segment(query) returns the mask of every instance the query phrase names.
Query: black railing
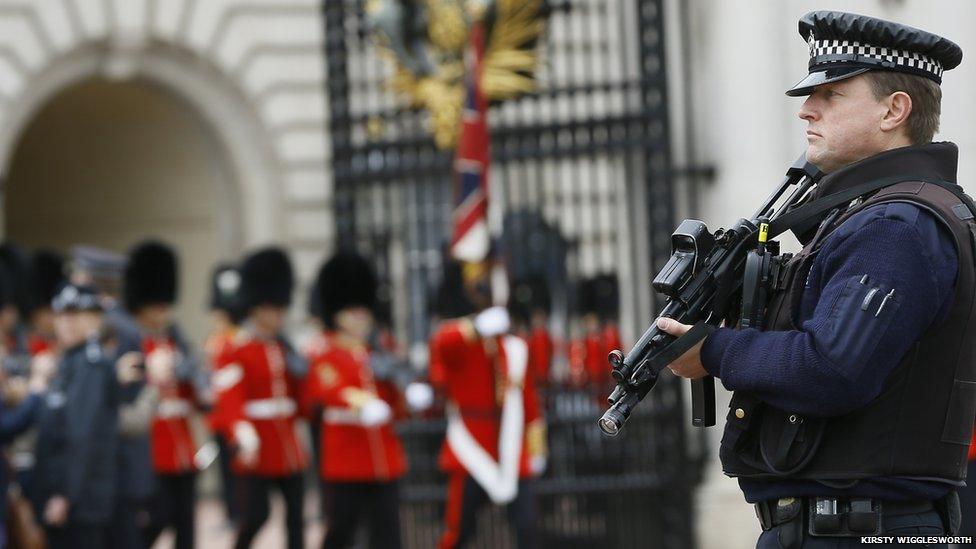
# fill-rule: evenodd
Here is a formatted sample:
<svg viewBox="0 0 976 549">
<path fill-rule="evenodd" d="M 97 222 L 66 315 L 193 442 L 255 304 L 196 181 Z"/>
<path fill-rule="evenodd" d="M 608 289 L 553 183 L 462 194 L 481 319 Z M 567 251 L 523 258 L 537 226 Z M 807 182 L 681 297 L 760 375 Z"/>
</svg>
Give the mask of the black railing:
<svg viewBox="0 0 976 549">
<path fill-rule="evenodd" d="M 553 301 L 550 326 L 558 342 L 578 338 L 582 330 L 575 290 L 580 279 L 613 272 L 619 283 L 619 323 L 625 335 L 639 334 L 654 315 L 650 277 L 669 255 L 670 235 L 675 225 L 673 179 L 681 174 L 671 163 L 662 0 L 550 0 L 546 35 L 539 45 L 538 92 L 490 107 L 492 207 L 513 275 L 540 275 L 549 283 Z M 450 228 L 452 201 L 451 152 L 438 149 L 427 129 L 427 113 L 409 108 L 382 83 L 389 71 L 368 34 L 363 0 L 324 0 L 325 48 L 337 241 L 375 259 L 396 338 L 418 348 L 426 342 L 431 328 L 430 303 L 442 272 L 442 250 Z M 552 390 L 548 396 L 549 442 L 552 456 L 548 473 L 536 483 L 545 547 L 694 547 L 691 524 L 694 466 L 690 464 L 685 441 L 686 421 L 679 384 L 672 379 L 662 383 L 619 439 L 603 439 L 595 423 L 604 405 L 594 396 L 567 389 Z M 403 424 L 402 431 L 412 469 L 404 484 L 403 529 L 409 547 L 431 547 L 440 531 L 446 487 L 434 460 L 443 438 L 443 424 L 434 419 Z M 502 510 L 486 510 L 477 547 L 512 547 Z M 566 377 L 566 352 L 558 351 L 554 368 L 557 378 Z"/>
</svg>

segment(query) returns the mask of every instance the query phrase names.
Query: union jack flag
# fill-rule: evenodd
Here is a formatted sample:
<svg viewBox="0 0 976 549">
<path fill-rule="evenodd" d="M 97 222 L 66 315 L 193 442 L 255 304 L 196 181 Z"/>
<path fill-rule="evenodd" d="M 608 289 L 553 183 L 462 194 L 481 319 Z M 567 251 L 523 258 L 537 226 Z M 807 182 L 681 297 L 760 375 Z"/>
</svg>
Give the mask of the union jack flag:
<svg viewBox="0 0 976 549">
<path fill-rule="evenodd" d="M 465 98 L 463 107 L 461 124 L 454 164 L 455 198 L 453 216 L 453 231 L 451 243 L 451 255 L 458 260 L 475 262 L 484 260 L 489 250 L 490 237 L 487 224 L 489 149 L 490 140 L 487 122 L 487 100 L 481 88 L 482 63 L 484 52 L 484 27 L 479 23 L 472 26 L 470 34 L 470 47 L 466 54 Z"/>
</svg>

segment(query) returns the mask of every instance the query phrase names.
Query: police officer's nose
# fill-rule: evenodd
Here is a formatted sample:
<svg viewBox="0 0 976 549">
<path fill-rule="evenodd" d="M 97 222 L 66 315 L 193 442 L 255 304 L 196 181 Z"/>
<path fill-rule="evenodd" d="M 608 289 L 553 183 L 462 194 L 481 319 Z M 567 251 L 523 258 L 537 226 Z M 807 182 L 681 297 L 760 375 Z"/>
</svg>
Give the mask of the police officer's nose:
<svg viewBox="0 0 976 549">
<path fill-rule="evenodd" d="M 818 118 L 817 111 L 812 107 L 811 103 L 812 95 L 805 100 L 797 114 L 799 118 L 808 122 L 814 121 Z"/>
</svg>

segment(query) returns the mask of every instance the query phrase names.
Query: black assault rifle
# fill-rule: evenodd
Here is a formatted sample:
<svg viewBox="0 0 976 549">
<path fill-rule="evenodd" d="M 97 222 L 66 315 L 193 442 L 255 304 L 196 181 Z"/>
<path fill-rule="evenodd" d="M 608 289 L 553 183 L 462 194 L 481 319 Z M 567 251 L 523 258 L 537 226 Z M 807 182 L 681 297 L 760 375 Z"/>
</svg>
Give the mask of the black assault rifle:
<svg viewBox="0 0 976 549">
<path fill-rule="evenodd" d="M 659 318 L 666 317 L 694 326 L 685 335 L 676 338 L 659 329 L 655 320 L 626 356 L 616 349 L 608 357 L 617 386 L 608 399 L 610 407 L 598 422 L 602 431 L 611 436 L 617 435 L 635 407 L 656 384 L 660 371 L 704 338 L 724 320 L 728 325 L 761 326 L 767 295 L 778 272 L 789 258 L 789 254 L 779 255 L 778 242 L 768 240 L 770 223 L 777 226 L 772 235 L 776 236 L 800 219 L 809 219 L 809 208 L 793 212 L 802 203 L 822 175 L 803 155 L 787 170 L 786 177 L 752 218 L 739 220 L 729 229 L 720 229 L 712 235 L 702 221 L 685 219 L 672 234 L 672 256 L 652 282 L 653 289 L 666 299 Z M 693 424 L 702 427 L 715 425 L 714 379 L 709 376 L 692 382 L 692 402 Z M 777 208 L 776 206 L 792 187 L 797 187 Z M 820 211 L 820 205 L 810 204 Z"/>
</svg>

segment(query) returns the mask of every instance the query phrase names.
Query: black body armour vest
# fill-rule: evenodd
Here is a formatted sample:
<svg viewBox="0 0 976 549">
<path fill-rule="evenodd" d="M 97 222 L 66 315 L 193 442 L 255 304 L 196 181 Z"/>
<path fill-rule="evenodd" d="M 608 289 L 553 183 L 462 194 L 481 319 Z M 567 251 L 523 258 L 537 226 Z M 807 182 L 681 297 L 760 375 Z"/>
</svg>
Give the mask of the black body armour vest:
<svg viewBox="0 0 976 549">
<path fill-rule="evenodd" d="M 834 222 L 827 221 L 787 265 L 770 298 L 765 325 L 769 331 L 796 330 L 796 313 L 809 269 L 824 240 L 849 217 L 869 207 L 882 203 L 907 202 L 931 212 L 952 235 L 959 258 L 953 302 L 945 319 L 925 331 L 886 379 L 881 394 L 866 406 L 838 418 L 806 418 L 786 410 L 780 410 L 742 391 L 734 393 L 720 450 L 723 469 L 728 476 L 762 479 L 796 479 L 848 481 L 871 477 L 902 477 L 957 482 L 965 479 L 968 448 L 976 414 L 976 248 L 976 223 L 959 187 L 956 193 L 931 183 L 915 182 L 910 178 L 955 182 L 958 148 L 949 142 L 886 151 L 823 178 L 814 194 L 819 198 L 878 178 L 904 175 L 908 181 L 886 187 L 840 214 Z"/>
</svg>

